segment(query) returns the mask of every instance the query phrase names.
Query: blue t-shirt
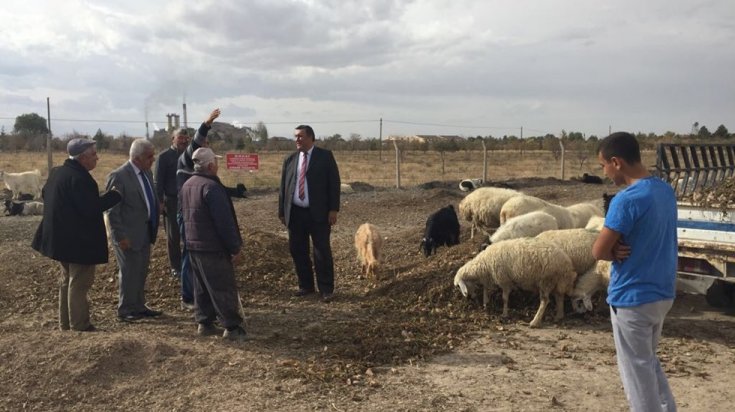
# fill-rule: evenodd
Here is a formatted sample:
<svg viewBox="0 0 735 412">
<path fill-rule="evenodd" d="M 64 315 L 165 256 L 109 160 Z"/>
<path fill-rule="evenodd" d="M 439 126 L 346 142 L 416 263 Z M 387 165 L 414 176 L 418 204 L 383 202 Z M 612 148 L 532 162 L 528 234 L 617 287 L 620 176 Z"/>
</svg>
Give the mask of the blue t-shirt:
<svg viewBox="0 0 735 412">
<path fill-rule="evenodd" d="M 607 301 L 610 305 L 618 307 L 629 307 L 674 298 L 678 252 L 676 227 L 677 221 L 677 210 L 675 194 L 670 185 L 655 177 L 648 177 L 639 180 L 616 194 L 612 200 L 605 219 L 606 227 L 621 234 L 621 240 L 631 247 L 631 255 L 621 262 L 613 262 Z"/>
</svg>

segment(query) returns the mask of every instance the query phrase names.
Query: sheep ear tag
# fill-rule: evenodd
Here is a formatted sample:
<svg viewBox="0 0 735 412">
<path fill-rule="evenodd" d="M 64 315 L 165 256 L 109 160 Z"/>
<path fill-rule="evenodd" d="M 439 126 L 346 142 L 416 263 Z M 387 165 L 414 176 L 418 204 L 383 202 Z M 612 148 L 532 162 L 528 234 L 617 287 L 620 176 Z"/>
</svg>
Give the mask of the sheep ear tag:
<svg viewBox="0 0 735 412">
<path fill-rule="evenodd" d="M 466 297 L 468 294 L 467 286 L 463 280 L 458 281 L 458 285 L 462 294 Z"/>
</svg>

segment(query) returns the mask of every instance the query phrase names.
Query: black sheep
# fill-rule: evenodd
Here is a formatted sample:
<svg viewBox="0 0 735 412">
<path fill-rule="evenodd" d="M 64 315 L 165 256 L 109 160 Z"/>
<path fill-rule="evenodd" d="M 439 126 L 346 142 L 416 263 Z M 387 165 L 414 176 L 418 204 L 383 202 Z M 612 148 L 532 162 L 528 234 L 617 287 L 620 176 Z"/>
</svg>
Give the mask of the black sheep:
<svg viewBox="0 0 735 412">
<path fill-rule="evenodd" d="M 420 248 L 427 257 L 436 251 L 437 247 L 444 245 L 449 246 L 459 244 L 459 237 L 460 227 L 458 218 L 453 206 L 449 205 L 439 210 L 429 216 L 426 223 L 425 233 L 420 245 Z"/>
<path fill-rule="evenodd" d="M 603 207 L 605 215 L 607 214 L 612 198 L 616 195 L 615 194 L 609 195 L 607 193 L 603 193 Z"/>
<path fill-rule="evenodd" d="M 594 184 L 602 184 L 603 182 L 602 178 L 598 176 L 585 173 L 582 176 L 581 180 L 583 183 Z"/>
<path fill-rule="evenodd" d="M 11 200 L 5 200 L 5 214 L 11 216 L 21 215 L 23 211 L 24 207 L 24 203 L 20 202 L 15 202 Z"/>
</svg>

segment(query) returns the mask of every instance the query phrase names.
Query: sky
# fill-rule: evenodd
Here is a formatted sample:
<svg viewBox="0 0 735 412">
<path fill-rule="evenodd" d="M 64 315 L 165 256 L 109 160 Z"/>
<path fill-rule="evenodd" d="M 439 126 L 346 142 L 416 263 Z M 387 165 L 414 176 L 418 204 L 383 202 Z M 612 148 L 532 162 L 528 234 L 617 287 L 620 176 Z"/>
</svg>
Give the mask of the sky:
<svg viewBox="0 0 735 412">
<path fill-rule="evenodd" d="M 17 115 L 35 112 L 47 118 L 46 98 L 50 98 L 51 126 L 54 135 L 107 133 L 145 136 L 147 119 L 151 132 L 166 125 L 166 113 L 183 114 L 182 105 L 186 101 L 188 126 L 197 127 L 215 107 L 223 111 L 219 121 L 251 127 L 263 121 L 271 136 L 292 136 L 296 124 L 311 124 L 319 137 L 331 135 L 377 137 L 389 135 L 438 134 L 472 136 L 520 135 L 524 137 L 573 131 L 603 137 L 611 130 L 662 134 L 666 132 L 689 133 L 695 121 L 713 131 L 721 124 L 735 132 L 735 4 L 730 0 L 610 0 L 499 1 L 493 0 L 319 0 L 78 1 L 4 0 L 0 14 L 0 125 L 11 132 Z"/>
</svg>

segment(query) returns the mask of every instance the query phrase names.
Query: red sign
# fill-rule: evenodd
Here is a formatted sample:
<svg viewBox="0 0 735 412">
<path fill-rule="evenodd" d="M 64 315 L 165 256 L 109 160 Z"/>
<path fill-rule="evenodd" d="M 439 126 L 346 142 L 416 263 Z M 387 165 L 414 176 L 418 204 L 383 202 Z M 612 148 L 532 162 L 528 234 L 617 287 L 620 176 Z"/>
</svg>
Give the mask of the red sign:
<svg viewBox="0 0 735 412">
<path fill-rule="evenodd" d="M 229 170 L 259 170 L 259 159 L 258 154 L 226 153 L 226 168 Z"/>
</svg>

